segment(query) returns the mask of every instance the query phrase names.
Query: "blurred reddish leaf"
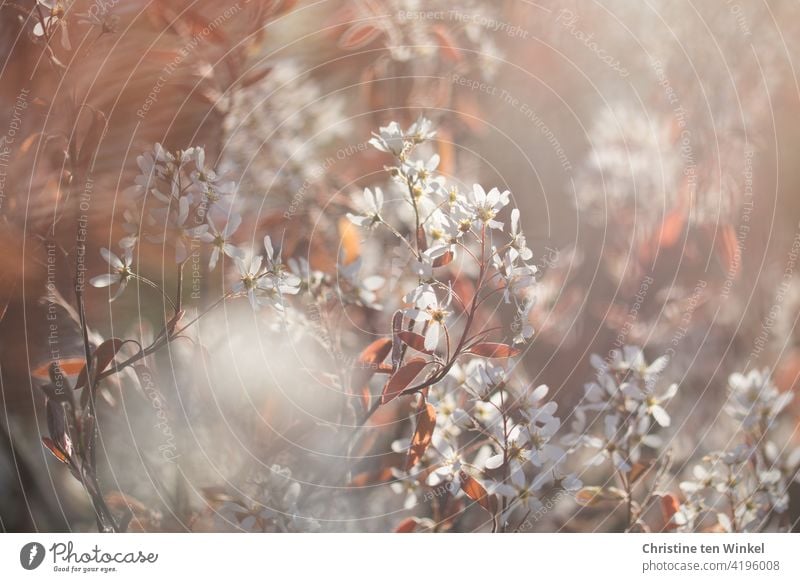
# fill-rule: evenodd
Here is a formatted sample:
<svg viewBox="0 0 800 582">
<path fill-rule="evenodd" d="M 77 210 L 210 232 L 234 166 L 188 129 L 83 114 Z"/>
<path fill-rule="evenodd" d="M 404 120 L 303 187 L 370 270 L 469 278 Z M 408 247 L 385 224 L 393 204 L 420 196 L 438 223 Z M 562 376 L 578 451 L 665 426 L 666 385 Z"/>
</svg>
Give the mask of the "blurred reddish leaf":
<svg viewBox="0 0 800 582">
<path fill-rule="evenodd" d="M 678 511 L 680 504 L 678 500 L 674 495 L 668 493 L 661 496 L 661 508 L 664 525 L 664 529 L 671 530 L 676 528 L 676 524 L 672 522 L 673 517 Z"/>
<path fill-rule="evenodd" d="M 472 354 L 488 358 L 507 358 L 516 356 L 520 354 L 520 350 L 517 349 L 505 344 L 490 342 L 482 342 L 471 347 L 468 351 Z"/>
<path fill-rule="evenodd" d="M 414 517 L 408 517 L 400 522 L 395 528 L 394 531 L 396 533 L 410 533 L 414 532 L 418 524 L 418 520 Z"/>
<path fill-rule="evenodd" d="M 440 158 L 440 162 L 438 168 L 438 172 L 443 175 L 451 175 L 455 172 L 456 156 L 452 133 L 447 127 L 441 127 L 437 132 L 437 137 L 436 141 Z"/>
<path fill-rule="evenodd" d="M 369 390 L 369 381 L 375 373 L 387 373 L 392 371 L 390 366 L 382 366 L 381 363 L 387 356 L 392 346 L 391 340 L 387 338 L 381 338 L 374 341 L 370 344 L 359 354 L 357 368 L 354 372 L 352 382 L 356 393 L 359 397 L 362 406 L 365 411 L 369 409 L 371 398 L 371 394 Z"/>
<path fill-rule="evenodd" d="M 73 358 L 64 358 L 57 361 L 59 367 L 61 372 L 64 376 L 73 377 L 81 374 L 85 367 L 85 359 L 80 357 Z M 50 379 L 50 371 L 51 361 L 46 362 L 35 368 L 31 371 L 31 376 L 37 380 L 46 381 Z"/>
<path fill-rule="evenodd" d="M 434 406 L 422 399 L 421 404 L 423 404 L 416 414 L 417 422 L 415 430 L 407 456 L 405 470 L 409 471 L 423 456 L 431 442 L 436 424 L 436 411 Z"/>
<path fill-rule="evenodd" d="M 341 218 L 338 223 L 338 227 L 341 241 L 340 241 L 343 258 L 343 264 L 348 265 L 360 257 L 361 251 L 360 235 L 355 225 L 345 218 Z"/>
<path fill-rule="evenodd" d="M 339 47 L 345 50 L 355 50 L 366 47 L 382 35 L 383 31 L 379 28 L 367 23 L 358 23 L 345 30 L 339 38 L 338 43 Z"/>
<path fill-rule="evenodd" d="M 365 366 L 371 366 L 379 364 L 384 361 L 391 349 L 392 343 L 390 339 L 386 338 L 380 338 L 369 344 L 360 354 L 358 358 L 359 363 Z"/>
<path fill-rule="evenodd" d="M 453 62 L 461 62 L 463 58 L 462 54 L 456 45 L 448 29 L 440 25 L 436 25 L 432 27 L 432 31 L 437 39 L 440 43 L 440 49 L 444 57 Z"/>
<path fill-rule="evenodd" d="M 363 487 L 365 486 L 386 483 L 393 479 L 392 467 L 385 467 L 374 470 L 366 471 L 353 476 L 349 484 L 352 487 Z"/>
</svg>

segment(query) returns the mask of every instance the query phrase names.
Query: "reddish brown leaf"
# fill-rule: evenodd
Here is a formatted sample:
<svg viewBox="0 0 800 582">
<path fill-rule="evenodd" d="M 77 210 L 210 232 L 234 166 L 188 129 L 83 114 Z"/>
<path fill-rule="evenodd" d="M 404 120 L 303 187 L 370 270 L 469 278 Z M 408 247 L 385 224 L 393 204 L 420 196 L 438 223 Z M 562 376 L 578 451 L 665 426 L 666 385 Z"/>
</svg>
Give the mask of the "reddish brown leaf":
<svg viewBox="0 0 800 582">
<path fill-rule="evenodd" d="M 360 390 L 359 396 L 359 400 L 361 404 L 363 412 L 365 413 L 369 412 L 372 395 L 368 384 L 364 384 Z"/>
<path fill-rule="evenodd" d="M 451 263 L 454 257 L 454 253 L 448 250 L 448 251 L 434 260 L 432 266 L 436 268 L 445 266 Z"/>
<path fill-rule="evenodd" d="M 393 479 L 393 475 L 391 467 L 385 467 L 375 470 L 367 471 L 353 476 L 349 485 L 352 487 L 363 487 L 385 483 L 389 482 Z"/>
<path fill-rule="evenodd" d="M 424 347 L 425 338 L 421 335 L 410 331 L 402 331 L 398 333 L 398 337 L 405 343 L 417 351 L 428 354 L 433 353 Z"/>
<path fill-rule="evenodd" d="M 457 276 L 453 283 L 453 289 L 456 295 L 461 298 L 464 305 L 470 305 L 473 300 L 475 292 L 475 288 L 473 284 L 467 276 Z M 457 303 L 453 305 L 458 305 Z"/>
<path fill-rule="evenodd" d="M 390 339 L 386 338 L 382 338 L 372 342 L 358 355 L 358 362 L 352 378 L 353 389 L 358 396 L 361 403 L 365 411 L 369 410 L 371 395 L 369 388 L 369 382 L 375 373 L 391 373 L 391 366 L 381 364 L 391 349 L 392 343 Z"/>
<path fill-rule="evenodd" d="M 345 218 L 341 218 L 338 224 L 340 239 L 340 246 L 343 256 L 343 264 L 348 265 L 358 259 L 361 253 L 361 245 L 359 232 L 355 225 Z"/>
<path fill-rule="evenodd" d="M 382 34 L 382 30 L 369 24 L 363 23 L 358 23 L 345 31 L 338 40 L 339 47 L 346 50 L 356 50 L 367 46 L 377 39 Z"/>
<path fill-rule="evenodd" d="M 410 533 L 414 532 L 418 524 L 418 520 L 414 517 L 408 517 L 400 522 L 395 528 L 394 531 L 396 533 Z"/>
<path fill-rule="evenodd" d="M 482 342 L 471 347 L 468 351 L 472 354 L 488 358 L 507 358 L 519 355 L 520 351 L 517 349 L 505 344 L 490 342 Z"/>
<path fill-rule="evenodd" d="M 479 482 L 463 471 L 460 473 L 461 479 L 461 488 L 470 499 L 476 502 L 488 512 L 493 515 L 496 512 L 494 498 L 488 494 L 486 490 Z"/>
<path fill-rule="evenodd" d="M 53 440 L 48 437 L 42 437 L 42 442 L 45 447 L 60 461 L 64 463 L 69 463 L 69 458 L 59 447 Z"/>
<path fill-rule="evenodd" d="M 419 374 L 426 366 L 428 362 L 420 358 L 415 358 L 397 370 L 397 371 L 389 380 L 384 388 L 381 398 L 381 404 L 386 404 L 398 396 Z"/>
<path fill-rule="evenodd" d="M 31 146 L 41 138 L 43 134 L 40 132 L 36 132 L 27 137 L 21 144 L 19 148 L 19 154 L 26 154 L 31 148 Z"/>
<path fill-rule="evenodd" d="M 93 374 L 95 377 L 104 371 L 109 366 L 124 343 L 121 339 L 112 338 L 103 342 L 95 351 L 93 355 Z M 82 388 L 88 384 L 88 377 L 85 365 L 78 378 L 75 388 L 76 390 Z"/>
<path fill-rule="evenodd" d="M 664 522 L 664 529 L 675 529 L 676 525 L 672 520 L 674 515 L 678 511 L 680 504 L 678 500 L 674 495 L 668 493 L 661 496 L 661 505 L 662 515 Z"/>
<path fill-rule="evenodd" d="M 79 375 L 83 370 L 85 366 L 85 359 L 80 356 L 75 358 L 64 358 L 57 361 L 60 371 L 64 376 L 73 377 Z M 50 372 L 51 362 L 47 361 L 31 371 L 31 376 L 37 380 L 46 381 L 50 380 Z"/>
<path fill-rule="evenodd" d="M 381 338 L 374 341 L 365 348 L 360 354 L 358 358 L 359 363 L 366 367 L 376 366 L 384 361 L 391 349 L 392 345 L 391 339 L 386 338 Z"/>
<path fill-rule="evenodd" d="M 420 226 L 417 230 L 416 236 L 417 240 L 417 244 L 420 251 L 423 252 L 428 249 L 427 243 L 427 239 L 424 227 Z"/>
<path fill-rule="evenodd" d="M 433 405 L 422 400 L 423 406 L 417 413 L 417 422 L 416 427 L 407 456 L 406 463 L 406 471 L 409 471 L 423 456 L 431 442 L 436 424 L 436 411 Z"/>
<path fill-rule="evenodd" d="M 657 238 L 657 244 L 658 248 L 668 248 L 674 246 L 678 241 L 683 232 L 687 217 L 683 208 L 677 208 L 666 215 L 661 225 L 661 229 Z"/>
</svg>

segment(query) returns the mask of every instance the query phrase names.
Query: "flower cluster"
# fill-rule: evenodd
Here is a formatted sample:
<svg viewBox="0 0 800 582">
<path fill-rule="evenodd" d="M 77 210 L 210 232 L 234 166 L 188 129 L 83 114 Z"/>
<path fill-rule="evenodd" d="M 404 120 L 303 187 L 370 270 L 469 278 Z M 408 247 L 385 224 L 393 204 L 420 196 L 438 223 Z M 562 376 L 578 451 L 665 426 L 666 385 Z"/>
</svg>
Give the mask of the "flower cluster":
<svg viewBox="0 0 800 582">
<path fill-rule="evenodd" d="M 122 258 L 105 248 L 101 253 L 110 266 L 110 272 L 90 279 L 93 286 L 102 287 L 118 284 L 119 288 L 112 301 L 122 293 L 129 280 L 138 279 L 153 285 L 150 281 L 135 272 L 132 265 L 134 248 L 142 241 L 174 249 L 174 258 L 180 269 L 191 256 L 208 253 L 208 271 L 216 269 L 221 257 L 229 257 L 238 269 L 231 294 L 247 297 L 254 309 L 263 304 L 270 305 L 280 312 L 284 311 L 285 297 L 299 293 L 301 279 L 283 264 L 279 250 L 274 249 L 270 236 L 264 236 L 264 256 L 249 247 L 237 245 L 235 237 L 242 223 L 242 216 L 238 210 L 236 198 L 236 184 L 219 176 L 214 169 L 206 165 L 205 150 L 200 146 L 172 153 L 156 143 L 152 152 L 147 152 L 137 158 L 140 173 L 135 180 L 135 185 L 125 192 L 132 205 L 125 213 L 127 234 L 119 242 Z"/>
<path fill-rule="evenodd" d="M 742 440 L 728 451 L 712 453 L 704 457 L 701 463 L 693 467 L 691 477 L 679 484 L 685 500 L 672 517 L 672 522 L 681 532 L 714 529 L 730 532 L 762 532 L 774 519 L 779 529 L 788 531 L 792 528 L 788 521 L 789 497 L 788 492 L 791 481 L 800 481 L 800 449 L 789 450 L 776 444 L 776 420 L 792 399 L 792 393 L 780 393 L 772 382 L 768 370 L 752 370 L 746 375 L 735 373 L 729 377 L 729 400 L 726 409 L 731 418 L 738 423 Z"/>
<path fill-rule="evenodd" d="M 499 215 L 511 202 L 511 193 L 493 188 L 487 191 L 477 183 L 466 193 L 437 172 L 440 161 L 438 154 L 418 156 L 419 147 L 433 140 L 436 134 L 429 119 L 421 117 L 405 130 L 395 121 L 380 129 L 369 142 L 375 148 L 392 156 L 396 164 L 386 167 L 392 178 L 393 195 L 388 195 L 380 188 L 366 188 L 355 211 L 346 214 L 350 221 L 360 227 L 371 230 L 382 226 L 405 243 L 411 270 L 418 279 L 418 286 L 405 295 L 404 300 L 409 306 L 403 314 L 424 328 L 425 348 L 432 351 L 446 337 L 454 291 L 435 276 L 435 271 L 458 259 L 462 253 L 473 259 L 479 286 L 491 287 L 493 292 L 502 292 L 504 302 L 515 304 L 517 327 L 513 342 L 522 344 L 532 337 L 533 329 L 528 322 L 533 299 L 532 289 L 536 282 L 537 267 L 529 263 L 533 255 L 521 230 L 519 209 L 510 211 L 511 224 L 507 234 Z M 405 237 L 400 231 L 413 234 Z"/>
<path fill-rule="evenodd" d="M 434 498 L 437 512 L 466 496 L 491 514 L 495 529 L 512 529 L 512 516 L 541 509 L 540 495 L 549 487 L 575 492 L 581 483 L 563 469 L 567 453 L 553 442 L 560 425 L 554 402 L 546 402 L 547 386 L 517 386 L 509 367 L 494 362 L 512 359 L 521 352 L 512 345 L 525 343 L 534 333 L 528 321 L 537 271 L 520 225 L 520 212 L 511 208 L 509 228 L 501 217 L 511 203 L 511 193 L 475 184 L 466 192 L 437 172 L 441 158 L 435 153 L 422 153 L 436 138 L 430 121 L 422 117 L 406 129 L 396 122 L 380 128 L 370 141 L 375 148 L 391 156 L 395 162 L 386 168 L 392 178 L 385 188 L 368 188 L 347 218 L 371 236 L 381 231 L 402 241 L 410 263 L 409 276 L 397 282 L 400 287 L 408 286 L 401 308 L 394 315 L 392 337 L 385 345 L 393 351 L 391 372 L 378 404 L 385 404 L 399 397 L 411 396 L 414 435 L 394 442 L 394 450 L 407 455 L 404 469 L 394 468 L 394 489 L 403 495 L 406 509 Z M 516 324 L 506 343 L 486 341 L 497 328 L 473 329 L 480 312 L 492 298 L 499 307 L 513 305 Z M 476 286 L 470 297 L 459 291 L 459 276 L 468 273 Z M 412 350 L 421 356 L 405 358 Z"/>
<path fill-rule="evenodd" d="M 119 246 L 130 247 L 143 238 L 149 242 L 163 244 L 174 249 L 175 263 L 181 263 L 186 260 L 193 242 L 201 241 L 211 243 L 219 251 L 212 256 L 210 268 L 214 268 L 220 251 L 232 257 L 237 255 L 236 249 L 227 242 L 242 220 L 233 208 L 237 185 L 232 181 L 225 180 L 211 168 L 206 166 L 205 151 L 201 146 L 173 152 L 166 151 L 160 144 L 155 144 L 152 152 L 147 152 L 137 157 L 140 173 L 135 180 L 135 185 L 125 192 L 134 208 L 126 215 L 128 235 Z"/>
<path fill-rule="evenodd" d="M 658 390 L 660 377 L 669 360 L 663 356 L 648 364 L 641 348 L 634 346 L 625 346 L 611 351 L 607 360 L 592 354 L 591 362 L 596 374 L 595 380 L 585 384 L 583 401 L 575 408 L 571 432 L 563 440 L 573 451 L 586 450 L 590 453 L 587 463 L 589 467 L 608 467 L 617 481 L 616 487 L 610 481 L 601 486 L 590 486 L 580 492 L 579 501 L 591 506 L 601 500 L 614 500 L 627 505 L 626 532 L 635 527 L 646 529 L 642 519 L 644 511 L 655 491 L 651 490 L 642 501 L 634 498 L 634 488 L 654 455 L 645 455 L 645 449 L 658 450 L 662 445 L 662 439 L 653 431 L 657 427 L 669 427 L 672 421 L 664 407 L 678 392 L 678 384 L 671 384 L 662 390 Z M 602 430 L 593 428 L 599 423 Z M 664 457 L 655 459 L 663 463 Z"/>
<path fill-rule="evenodd" d="M 320 524 L 314 519 L 300 515 L 297 502 L 302 492 L 302 485 L 293 478 L 290 469 L 273 464 L 264 474 L 259 475 L 221 505 L 216 515 L 216 531 L 230 530 L 252 532 L 303 532 L 308 533 L 320 531 Z"/>
<path fill-rule="evenodd" d="M 583 402 L 574 410 L 575 418 L 570 435 L 564 441 L 572 446 L 583 447 L 596 451 L 588 464 L 597 465 L 609 461 L 618 472 L 629 473 L 633 465 L 641 460 L 643 448 L 658 449 L 661 445 L 661 439 L 652 432 L 653 426 L 668 427 L 672 421 L 664 407 L 677 393 L 678 385 L 673 383 L 660 393 L 655 390 L 659 377 L 668 363 L 667 358 L 663 356 L 648 364 L 641 349 L 634 346 L 625 346 L 620 350 L 612 350 L 608 362 L 593 354 L 591 361 L 596 373 L 596 379 L 585 385 Z M 587 429 L 587 419 L 592 412 L 602 414 L 602 436 L 593 436 Z"/>
<path fill-rule="evenodd" d="M 269 201 L 278 200 L 282 203 L 289 202 L 281 197 L 286 193 L 302 192 L 306 197 L 313 186 L 326 178 L 326 152 L 337 138 L 341 138 L 349 126 L 345 109 L 345 101 L 341 96 L 326 94 L 323 87 L 303 69 L 302 63 L 279 59 L 263 78 L 232 93 L 230 107 L 225 117 L 224 125 L 225 133 L 224 167 L 237 175 L 237 180 L 246 187 L 269 193 Z"/>
<path fill-rule="evenodd" d="M 521 524 L 530 512 L 538 512 L 543 506 L 540 497 L 555 486 L 572 494 L 581 487 L 580 480 L 565 471 L 566 451 L 552 442 L 560 426 L 556 402 L 547 401 L 548 386 L 513 388 L 510 370 L 483 359 L 472 358 L 463 365 L 457 364 L 441 382 L 431 387 L 427 397 L 427 404 L 433 408 L 435 419 L 430 445 L 413 468 L 407 466 L 408 472 L 395 470 L 393 488 L 396 493 L 404 495 L 404 507 L 409 510 L 434 497 L 448 494 L 455 498 L 465 495 L 492 513 L 498 528 L 506 530 L 512 527 L 512 517 L 522 512 Z M 399 439 L 393 443 L 393 451 L 413 455 L 419 430 L 411 439 Z"/>
</svg>

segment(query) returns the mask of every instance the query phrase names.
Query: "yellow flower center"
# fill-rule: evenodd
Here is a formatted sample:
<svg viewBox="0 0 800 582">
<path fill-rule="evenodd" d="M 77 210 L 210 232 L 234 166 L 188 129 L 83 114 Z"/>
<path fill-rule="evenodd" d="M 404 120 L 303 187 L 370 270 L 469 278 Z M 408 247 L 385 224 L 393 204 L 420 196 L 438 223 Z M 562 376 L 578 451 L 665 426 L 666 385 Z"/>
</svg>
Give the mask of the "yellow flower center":
<svg viewBox="0 0 800 582">
<path fill-rule="evenodd" d="M 488 222 L 495 218 L 496 214 L 494 210 L 490 208 L 485 207 L 478 209 L 477 213 L 476 213 L 479 219 L 483 222 Z"/>
<path fill-rule="evenodd" d="M 440 309 L 436 309 L 431 311 L 431 318 L 435 323 L 442 324 L 446 318 L 447 314 L 445 310 Z"/>
</svg>

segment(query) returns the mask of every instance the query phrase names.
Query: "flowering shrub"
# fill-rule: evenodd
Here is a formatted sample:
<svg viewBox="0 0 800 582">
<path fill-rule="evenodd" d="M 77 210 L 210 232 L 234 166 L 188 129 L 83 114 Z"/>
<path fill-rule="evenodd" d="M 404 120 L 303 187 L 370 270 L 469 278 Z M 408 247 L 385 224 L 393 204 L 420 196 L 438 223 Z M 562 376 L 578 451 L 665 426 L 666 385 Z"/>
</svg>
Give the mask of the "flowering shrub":
<svg viewBox="0 0 800 582">
<path fill-rule="evenodd" d="M 770 168 L 787 136 L 771 136 L 793 90 L 790 62 L 781 63 L 792 30 L 744 41 L 728 33 L 735 9 L 739 26 L 756 21 L 757 8 L 687 8 L 633 9 L 621 2 L 579 7 L 464 1 L 371 0 L 367 2 L 104 2 L 39 0 L 6 6 L 0 42 L 24 43 L 23 58 L 9 58 L 10 78 L 22 80 L 0 148 L 0 237 L 9 250 L 0 257 L 0 369 L 3 383 L 24 396 L 0 437 L 34 482 L 49 466 L 23 449 L 41 443 L 61 465 L 43 489 L 18 478 L 21 490 L 45 489 L 41 505 L 59 527 L 113 531 L 492 531 L 747 532 L 797 530 L 798 468 L 796 390 L 800 357 L 793 314 L 800 302 L 794 287 L 800 242 L 795 216 L 769 208 L 765 172 L 781 184 L 796 183 Z M 774 6 L 760 21 L 790 23 L 789 8 Z M 636 48 L 602 28 L 621 25 L 636 34 Z M 756 256 L 762 237 L 771 255 Z M 784 219 L 795 237 L 776 231 Z"/>
<path fill-rule="evenodd" d="M 404 266 L 399 276 L 391 272 L 367 273 L 362 260 L 340 256 L 336 274 L 315 271 L 304 258 L 284 259 L 269 234 L 243 232 L 237 186 L 206 166 L 202 147 L 172 153 L 159 146 L 137 158 L 141 173 L 127 193 L 125 234 L 118 243 L 119 253 L 101 249 L 110 270 L 91 279 L 92 286 L 114 288 L 113 302 L 132 281 L 156 289 L 169 309 L 164 329 L 146 346 L 135 340 L 108 339 L 97 347 L 74 387 L 83 389 L 80 406 L 47 388 L 49 433 L 44 444 L 65 464 L 93 497 L 101 529 L 124 529 L 131 516 L 114 517 L 98 487 L 94 456 L 94 395 L 103 379 L 134 366 L 139 377 L 154 352 L 180 338 L 190 338 L 192 326 L 224 302 L 244 300 L 280 334 L 316 335 L 307 314 L 309 304 L 329 311 L 334 303 L 374 312 L 386 311 L 385 333 L 362 350 L 355 363 L 332 370 L 332 382 L 346 397 L 353 429 L 341 429 L 336 440 L 345 459 L 351 457 L 365 427 L 379 410 L 392 408 L 409 419 L 409 432 L 391 444 L 398 461 L 390 466 L 389 486 L 401 507 L 416 512 L 431 502 L 432 515 L 415 515 L 398 524 L 401 530 L 447 530 L 467 503 L 480 508 L 491 531 L 517 531 L 530 526 L 529 517 L 544 511 L 543 498 L 574 498 L 587 508 L 610 504 L 625 508 L 624 530 L 652 530 L 645 513 L 660 498 L 668 505 L 677 497 L 661 490 L 673 462 L 658 431 L 674 425 L 667 408 L 679 392 L 678 385 L 661 381 L 669 361 L 664 356 L 648 364 L 641 348 L 629 346 L 590 359 L 596 376 L 572 412 L 570 432 L 561 435 L 561 421 L 547 386 L 530 383 L 515 363 L 533 335 L 528 315 L 534 302 L 537 269 L 520 224 L 520 212 L 512 206 L 511 192 L 474 185 L 466 191 L 437 172 L 440 159 L 428 149 L 436 134 L 430 121 L 422 117 L 406 129 L 393 122 L 376 132 L 369 143 L 386 156 L 387 183 L 366 189 L 349 203 L 348 221 L 376 244 L 396 245 Z M 680 484 L 685 500 L 668 513 L 665 528 L 696 529 L 710 513 L 725 531 L 753 530 L 786 513 L 786 485 L 797 475 L 798 454 L 784 455 L 768 436 L 792 395 L 778 393 L 765 372 L 731 376 L 730 414 L 740 425 L 745 441 L 731 452 L 708 455 L 693 471 L 696 480 Z M 263 531 L 316 531 L 322 526 L 308 510 L 321 502 L 319 489 L 305 494 L 290 470 L 276 465 L 250 479 L 248 495 L 226 495 L 213 526 Z M 199 253 L 208 256 L 207 271 L 224 270 L 222 293 L 187 322 L 181 282 L 184 264 Z M 176 263 L 178 287 L 175 296 L 135 268 L 134 254 L 140 245 L 165 247 Z M 585 474 L 600 475 L 605 484 L 584 486 Z M 350 479 L 353 464 L 332 479 Z M 714 510 L 725 502 L 729 510 Z"/>
</svg>

